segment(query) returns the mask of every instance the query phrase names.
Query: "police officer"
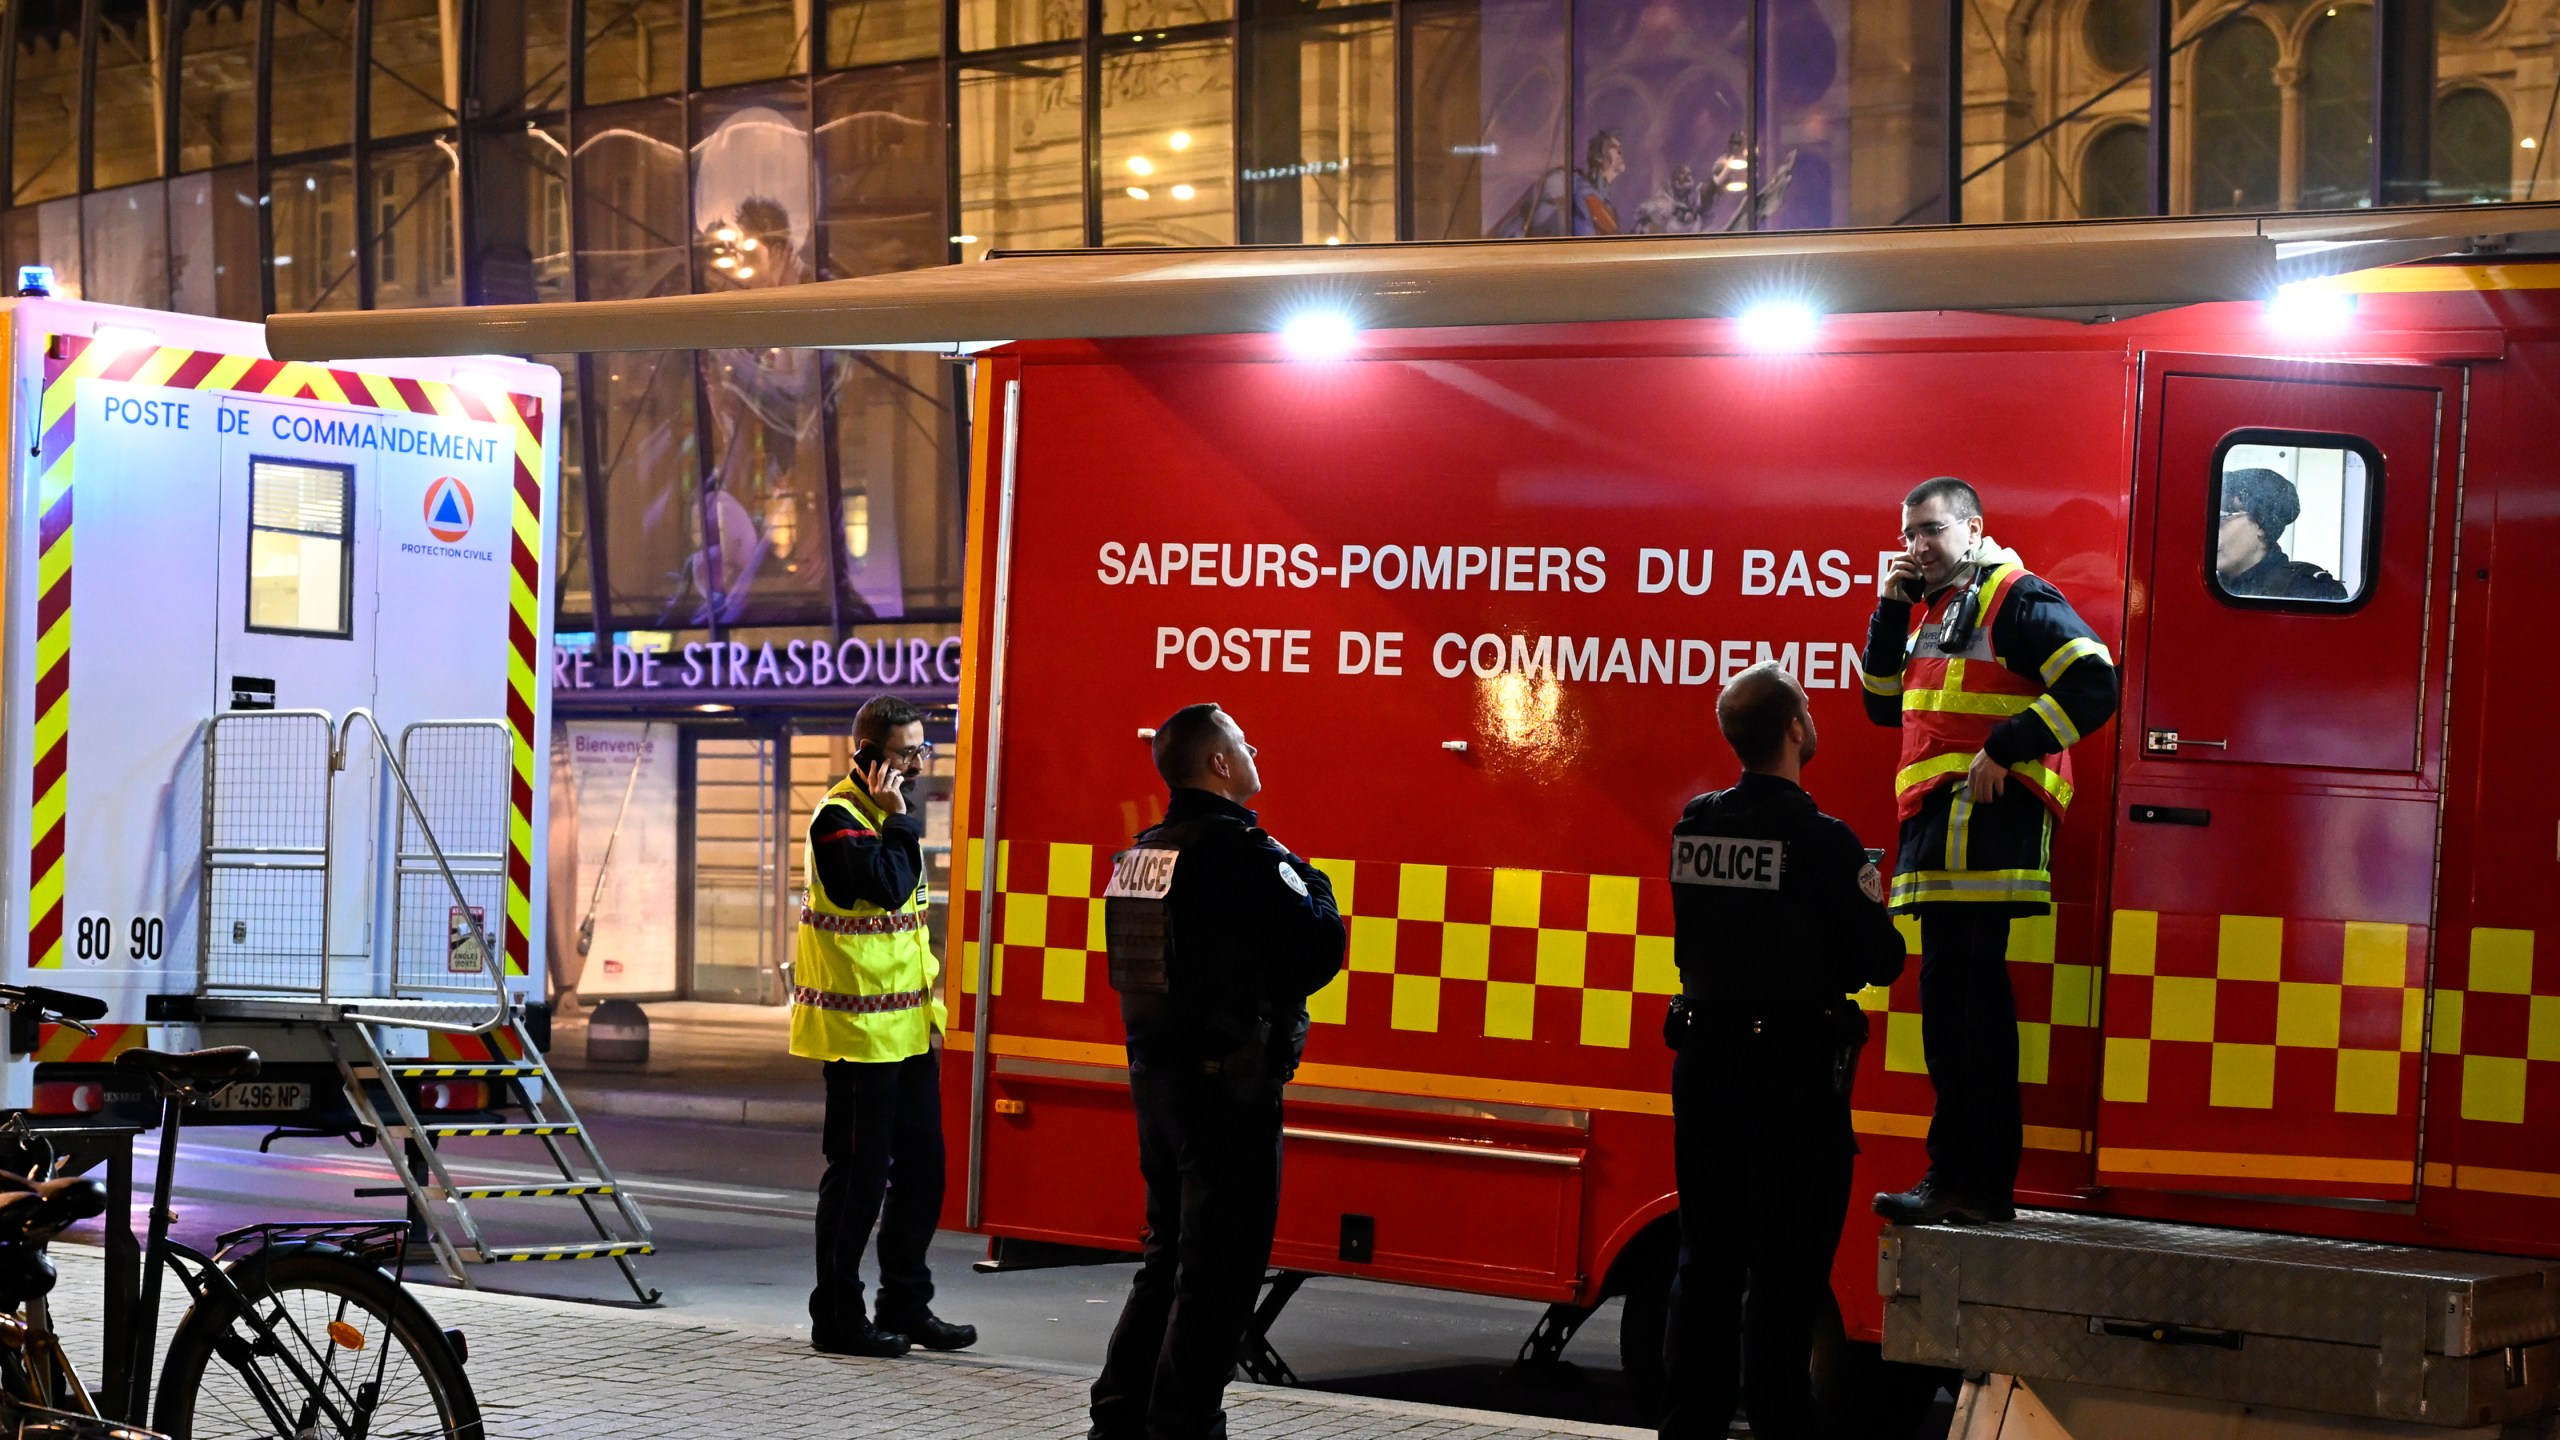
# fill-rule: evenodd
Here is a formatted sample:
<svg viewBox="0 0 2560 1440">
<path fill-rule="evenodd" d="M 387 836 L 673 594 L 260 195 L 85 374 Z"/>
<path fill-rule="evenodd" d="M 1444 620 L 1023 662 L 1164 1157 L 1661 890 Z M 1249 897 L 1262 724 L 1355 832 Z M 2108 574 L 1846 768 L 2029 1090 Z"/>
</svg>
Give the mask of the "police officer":
<svg viewBox="0 0 2560 1440">
<path fill-rule="evenodd" d="M 1734 787 L 1695 798 L 1672 831 L 1675 956 L 1683 983 L 1665 1034 L 1678 1051 L 1671 1074 L 1682 1242 L 1665 1341 L 1666 1411 L 1659 1430 L 1664 1440 L 1726 1436 L 1739 1392 L 1756 1438 L 1785 1440 L 1815 1435 L 1809 1352 L 1848 1205 L 1854 1144 L 1847 1091 L 1867 1022 L 1848 994 L 1896 979 L 1906 948 L 1883 903 L 1883 880 L 1848 825 L 1820 811 L 1798 781 L 1819 740 L 1803 689 L 1773 661 L 1740 672 L 1718 698 L 1717 722 L 1745 772 Z"/>
<path fill-rule="evenodd" d="M 944 1009 L 939 993 L 940 968 L 924 928 L 929 893 L 921 854 L 922 822 L 910 811 L 907 790 L 931 753 L 918 709 L 900 698 L 882 695 L 863 706 L 854 720 L 855 766 L 816 806 L 806 837 L 805 869 L 810 881 L 798 931 L 790 1037 L 791 1053 L 825 1062 L 824 1169 L 816 1214 L 817 1283 L 810 1297 L 813 1348 L 825 1353 L 894 1358 L 916 1343 L 938 1351 L 964 1348 L 977 1340 L 974 1327 L 945 1322 L 929 1309 L 934 1290 L 926 1258 L 943 1201 L 944 1165 L 939 1079 Z M 865 1314 L 859 1260 L 876 1227 L 880 1285 L 876 1317 Z"/>
<path fill-rule="evenodd" d="M 1327 877 L 1258 828 L 1247 802 L 1261 789 L 1254 751 L 1233 719 L 1211 703 L 1176 711 L 1154 734 L 1154 764 L 1171 791 L 1165 819 L 1116 858 L 1105 901 L 1110 974 L 1121 1001 L 1147 1203 L 1142 1261 L 1091 1395 L 1092 1436 L 1100 1440 L 1188 1440 L 1225 1434 L 1222 1401 L 1271 1251 L 1280 1182 L 1281 1090 L 1302 1056 L 1307 1026 L 1305 999 L 1338 972 L 1346 935 Z"/>
</svg>

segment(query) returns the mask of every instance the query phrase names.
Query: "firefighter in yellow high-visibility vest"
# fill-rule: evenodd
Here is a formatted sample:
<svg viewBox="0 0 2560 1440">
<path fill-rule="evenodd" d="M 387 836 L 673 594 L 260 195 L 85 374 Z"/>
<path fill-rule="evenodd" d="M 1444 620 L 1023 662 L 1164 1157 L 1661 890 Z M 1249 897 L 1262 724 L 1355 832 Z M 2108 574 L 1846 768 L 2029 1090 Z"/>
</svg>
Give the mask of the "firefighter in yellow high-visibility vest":
<svg viewBox="0 0 2560 1440">
<path fill-rule="evenodd" d="M 1926 1176 L 1911 1190 L 1876 1196 L 1875 1210 L 1895 1222 L 1998 1222 L 2012 1217 L 2022 1142 L 2016 1013 L 2006 960 L 2010 921 L 2051 909 L 2051 835 L 2073 798 L 2069 749 L 2114 716 L 2117 676 L 2105 646 L 2060 593 L 1987 537 L 1979 494 L 1961 479 L 1940 476 L 1913 489 L 1902 506 L 1904 552 L 1885 567 L 1860 672 L 1869 718 L 1902 731 L 1895 786 L 1901 825 L 1889 900 L 1894 912 L 1917 915 L 1921 933 L 1920 1001 L 1924 1058 L 1935 1093 Z"/>
<path fill-rule="evenodd" d="M 856 714 L 854 770 L 830 789 L 815 810 L 806 840 L 807 894 L 798 929 L 791 1024 L 791 1053 L 824 1062 L 826 1105 L 822 1140 L 827 1166 L 820 1185 L 816 1221 L 817 1283 L 810 1297 L 813 1348 L 828 1353 L 892 1357 L 917 1344 L 940 1351 L 975 1343 L 975 1328 L 942 1321 L 929 1309 L 934 1287 L 926 1258 L 944 1197 L 944 1162 L 938 1077 L 945 1012 L 938 993 L 940 970 L 924 926 L 929 894 L 922 857 L 923 824 L 910 810 L 906 792 L 931 753 L 918 709 L 902 699 L 883 695 Z M 880 1288 L 875 1311 L 865 1314 L 859 1260 L 876 1227 Z"/>
</svg>

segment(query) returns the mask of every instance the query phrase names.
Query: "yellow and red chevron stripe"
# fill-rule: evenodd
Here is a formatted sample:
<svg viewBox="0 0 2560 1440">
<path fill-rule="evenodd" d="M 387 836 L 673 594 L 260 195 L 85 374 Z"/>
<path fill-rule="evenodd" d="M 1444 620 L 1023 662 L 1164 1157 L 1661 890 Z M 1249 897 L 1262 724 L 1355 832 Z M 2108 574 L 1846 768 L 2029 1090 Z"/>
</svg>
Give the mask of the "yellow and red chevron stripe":
<svg viewBox="0 0 2560 1440">
<path fill-rule="evenodd" d="M 101 1024 L 96 1026 L 96 1035 L 87 1035 L 65 1025 L 42 1025 L 39 1042 L 33 1058 L 38 1063 L 106 1063 L 127 1050 L 142 1046 L 146 1041 L 146 1026 L 142 1024 Z"/>
<path fill-rule="evenodd" d="M 63 831 L 68 763 L 70 680 L 72 513 L 77 386 L 84 380 L 124 382 L 182 390 L 225 391 L 498 424 L 513 444 L 507 716 L 512 753 L 503 951 L 511 974 L 529 974 L 533 771 L 544 420 L 539 396 L 178 347 L 94 342 L 88 337 L 55 336 L 49 348 L 39 422 L 37 498 L 39 519 L 37 684 L 31 841 L 29 964 L 45 969 L 62 966 Z"/>
</svg>

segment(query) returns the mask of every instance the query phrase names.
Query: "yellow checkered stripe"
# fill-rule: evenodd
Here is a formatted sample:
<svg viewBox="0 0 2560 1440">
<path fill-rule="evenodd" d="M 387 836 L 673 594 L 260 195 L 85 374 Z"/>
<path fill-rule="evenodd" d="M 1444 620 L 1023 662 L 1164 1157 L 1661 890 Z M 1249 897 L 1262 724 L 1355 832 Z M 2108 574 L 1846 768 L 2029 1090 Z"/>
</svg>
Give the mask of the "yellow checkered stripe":
<svg viewBox="0 0 2560 1440">
<path fill-rule="evenodd" d="M 1496 868 L 1490 872 L 1490 908 L 1483 921 L 1450 919 L 1451 866 L 1316 858 L 1312 863 L 1329 877 L 1349 934 L 1346 970 L 1308 1001 L 1310 1016 L 1318 1025 L 1383 1024 L 1401 1032 L 1444 1033 L 1444 997 L 1457 986 L 1482 990 L 1484 1037 L 1521 1040 L 1570 1040 L 1586 1046 L 1623 1049 L 1632 1044 L 1635 997 L 1676 995 L 1680 987 L 1671 934 L 1639 932 L 1640 878 Z M 1039 994 L 1044 1000 L 1081 1004 L 1106 941 L 1093 846 L 1057 843 L 1045 846 L 1048 881 L 1037 891 L 1013 886 L 1014 842 L 1004 841 L 998 848 L 998 950 L 991 989 L 1004 995 L 1006 954 L 1039 953 Z M 1592 983 L 1590 952 L 1593 936 L 1628 937 L 1633 961 L 1624 987 Z M 1491 973 L 1496 937 L 1504 932 L 1533 937 L 1534 969 L 1529 979 L 1495 979 Z M 1571 1033 L 1546 1033 L 1537 1026 L 1542 991 L 1577 995 L 1577 1024 Z M 1391 976 L 1382 1014 L 1355 1011 L 1353 975 Z M 1410 925 L 1436 928 L 1437 956 L 1399 956 Z M 1082 945 L 1056 946 L 1052 917 L 1082 911 Z M 1581 900 L 1579 925 L 1560 924 L 1557 897 L 1569 889 Z M 978 943 L 963 945 L 963 993 L 975 991 Z M 967 875 L 983 874 L 983 843 L 972 839 Z"/>
<path fill-rule="evenodd" d="M 2111 1103 L 2148 1104 L 2163 1065 L 2202 1063 L 2209 1068 L 2208 1105 L 2235 1110 L 2269 1110 L 2277 1106 L 2278 1051 L 2323 1052 L 2335 1058 L 2326 1099 L 2334 1114 L 2398 1114 L 2415 1097 L 2402 1094 L 2402 1057 L 2427 1045 L 2426 990 L 2410 981 L 2412 926 L 2344 921 L 2338 982 L 2283 979 L 2286 918 L 2227 914 L 2215 918 L 2215 951 L 2212 975 L 2161 974 L 2158 967 L 2160 912 L 2125 908 L 2112 916 L 2109 973 L 2121 982 L 2149 986 L 2150 1016 L 2146 1034 L 2111 1034 L 2104 1044 L 2102 1097 Z M 2233 1040 L 2216 1018 L 2242 985 L 2275 987 L 2275 1022 L 2272 1040 Z M 2311 1096 L 2282 1096 L 2287 1108 L 2308 1107 Z M 2446 1038 L 2446 1009 L 2439 1003 L 2438 1044 Z M 2363 1032 L 2365 1044 L 2341 1041 L 2351 1027 Z M 2453 1033 L 2459 1035 L 2459 995 L 2451 1009 Z"/>
<path fill-rule="evenodd" d="M 2099 1023 L 2101 974 L 2098 967 L 2057 962 L 2055 916 L 2049 914 L 2012 919 L 2006 959 L 2010 964 L 2037 967 L 2046 973 L 2044 1018 L 2034 1018 L 2034 995 L 2039 987 L 2013 979 L 2020 1009 L 2018 1077 L 2023 1084 L 2048 1084 L 2055 1030 L 2093 1029 Z M 1921 1019 L 1916 1007 L 1908 1010 L 1894 1010 L 1890 989 L 1871 986 L 1856 996 L 1858 1005 L 1883 1021 L 1879 1027 L 1885 1071 L 1926 1075 Z M 1915 916 L 1894 917 L 1909 956 L 1920 952 L 1920 923 Z"/>
<path fill-rule="evenodd" d="M 2475 927 L 2469 933 L 2465 982 L 2461 988 L 2441 987 L 2435 992 L 2431 1053 L 2460 1057 L 2459 1113 L 2465 1120 L 2517 1125 L 2526 1122 L 2528 1082 L 2536 1067 L 2560 1063 L 2560 994 L 2536 993 L 2534 981 L 2535 931 L 2515 928 Z M 2522 1040 L 2493 1041 L 2489 1037 L 2502 1033 Z M 2514 1021 L 2520 1009 L 2523 1024 L 2493 1024 L 2497 1020 Z"/>
</svg>

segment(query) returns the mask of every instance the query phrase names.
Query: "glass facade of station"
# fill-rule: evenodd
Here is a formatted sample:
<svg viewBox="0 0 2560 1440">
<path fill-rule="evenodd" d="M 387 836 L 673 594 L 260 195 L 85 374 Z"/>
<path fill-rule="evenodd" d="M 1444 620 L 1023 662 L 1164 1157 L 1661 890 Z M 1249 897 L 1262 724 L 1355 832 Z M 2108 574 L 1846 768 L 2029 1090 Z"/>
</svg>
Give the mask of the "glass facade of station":
<svg viewBox="0 0 2560 1440">
<path fill-rule="evenodd" d="M 2555 199 L 2556 0 L 1051 0 L 0 0 L 0 265 L 50 264 L 63 295 L 246 319 L 287 311 L 627 298 L 805 284 L 1038 248 L 1323 244 L 2044 220 Z M 922 656 L 887 688 L 948 702 L 961 589 L 967 406 L 962 372 L 938 355 L 669 350 L 556 359 L 565 382 L 557 628 L 603 674 L 622 649 L 816 644 Z M 798 811 L 838 759 L 849 700 L 775 693 L 564 695 L 563 717 L 679 739 L 675 819 L 684 902 L 672 991 L 768 996 L 785 941 Z M 587 909 L 573 878 L 555 878 L 555 908 Z"/>
</svg>

